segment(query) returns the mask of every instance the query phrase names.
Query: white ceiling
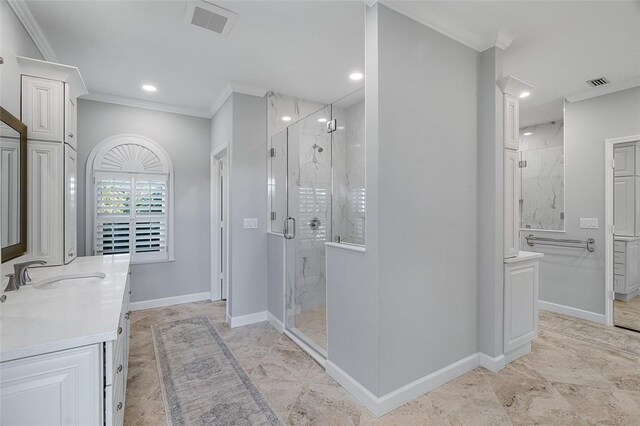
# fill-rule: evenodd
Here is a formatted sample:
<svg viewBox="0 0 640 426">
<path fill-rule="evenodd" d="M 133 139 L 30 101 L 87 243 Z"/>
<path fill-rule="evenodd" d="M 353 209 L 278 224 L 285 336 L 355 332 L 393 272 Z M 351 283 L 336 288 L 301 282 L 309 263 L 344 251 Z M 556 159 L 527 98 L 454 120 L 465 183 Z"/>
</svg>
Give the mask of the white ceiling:
<svg viewBox="0 0 640 426">
<path fill-rule="evenodd" d="M 521 101 L 521 124 L 525 126 L 563 117 L 563 97 L 591 89 L 584 81 L 603 76 L 607 77 L 613 85 L 640 77 L 640 1 L 596 1 L 463 1 L 385 2 L 395 9 L 400 9 L 413 15 L 417 20 L 430 19 L 435 15 L 444 29 L 449 30 L 474 47 L 495 43 L 498 31 L 503 30 L 514 39 L 504 54 L 504 75 L 512 75 L 535 86 L 530 97 Z"/>
<path fill-rule="evenodd" d="M 332 102 L 361 86 L 348 80 L 348 72 L 364 67 L 364 5 L 362 1 L 223 1 L 215 3 L 240 15 L 227 39 L 183 22 L 185 0 L 128 1 L 62 0 L 27 0 L 28 6 L 60 62 L 79 66 L 90 92 L 173 105 L 206 116 L 215 108 L 229 86 L 271 90 L 322 102 Z M 504 71 L 535 86 L 531 96 L 521 102 L 522 126 L 562 118 L 562 100 L 570 95 L 590 89 L 585 80 L 605 76 L 615 85 L 640 77 L 640 1 L 390 1 L 383 3 L 456 38 L 480 51 L 496 43 L 514 40 L 504 52 Z M 158 91 L 152 94 L 141 91 L 143 81 L 157 85 Z"/>
<path fill-rule="evenodd" d="M 290 1 L 214 1 L 217 5 L 236 12 L 239 17 L 227 38 L 222 38 L 201 28 L 184 23 L 185 0 L 169 1 L 72 1 L 28 0 L 27 5 L 59 62 L 78 66 L 90 92 L 171 105 L 209 117 L 231 84 L 249 91 L 266 89 L 327 103 L 338 99 L 363 85 L 348 80 L 351 70 L 364 70 L 364 3 L 351 1 L 322 2 Z M 141 89 L 143 82 L 157 86 L 157 93 L 147 93 Z"/>
</svg>

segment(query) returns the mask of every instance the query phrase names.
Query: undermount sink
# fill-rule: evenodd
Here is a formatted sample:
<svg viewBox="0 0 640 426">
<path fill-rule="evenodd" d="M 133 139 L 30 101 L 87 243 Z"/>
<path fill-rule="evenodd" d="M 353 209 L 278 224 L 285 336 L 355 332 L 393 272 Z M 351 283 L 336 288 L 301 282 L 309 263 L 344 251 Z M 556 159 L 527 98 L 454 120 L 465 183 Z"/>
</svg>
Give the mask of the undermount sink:
<svg viewBox="0 0 640 426">
<path fill-rule="evenodd" d="M 96 283 L 105 278 L 106 274 L 102 272 L 88 272 L 86 273 L 75 273 L 51 276 L 34 282 L 31 284 L 35 289 L 44 290 L 53 289 L 64 284 L 64 282 L 71 280 L 83 280 L 87 283 Z"/>
</svg>

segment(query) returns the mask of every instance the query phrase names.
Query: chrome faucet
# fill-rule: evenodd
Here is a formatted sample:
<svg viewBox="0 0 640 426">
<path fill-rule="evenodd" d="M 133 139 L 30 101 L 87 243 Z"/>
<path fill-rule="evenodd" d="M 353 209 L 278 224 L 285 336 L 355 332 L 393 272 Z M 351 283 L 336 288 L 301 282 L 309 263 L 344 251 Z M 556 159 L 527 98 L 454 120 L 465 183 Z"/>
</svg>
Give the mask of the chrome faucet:
<svg viewBox="0 0 640 426">
<path fill-rule="evenodd" d="M 47 262 L 40 260 L 35 260 L 26 262 L 14 264 L 14 275 L 16 290 L 20 287 L 26 284 L 31 281 L 31 279 L 28 274 L 28 268 L 33 265 L 45 265 Z"/>
</svg>

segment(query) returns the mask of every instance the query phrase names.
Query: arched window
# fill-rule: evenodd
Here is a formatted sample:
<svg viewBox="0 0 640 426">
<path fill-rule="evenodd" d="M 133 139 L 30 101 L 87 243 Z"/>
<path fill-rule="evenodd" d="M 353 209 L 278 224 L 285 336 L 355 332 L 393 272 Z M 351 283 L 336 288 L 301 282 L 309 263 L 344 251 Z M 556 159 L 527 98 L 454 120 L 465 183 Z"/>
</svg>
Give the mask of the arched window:
<svg viewBox="0 0 640 426">
<path fill-rule="evenodd" d="M 130 253 L 132 262 L 139 263 L 173 260 L 173 235 L 172 231 L 173 195 L 173 169 L 170 159 L 164 150 L 150 139 L 136 135 L 116 135 L 101 142 L 92 150 L 87 162 L 87 195 L 86 199 L 87 237 L 87 249 L 91 248 L 92 255 Z"/>
</svg>

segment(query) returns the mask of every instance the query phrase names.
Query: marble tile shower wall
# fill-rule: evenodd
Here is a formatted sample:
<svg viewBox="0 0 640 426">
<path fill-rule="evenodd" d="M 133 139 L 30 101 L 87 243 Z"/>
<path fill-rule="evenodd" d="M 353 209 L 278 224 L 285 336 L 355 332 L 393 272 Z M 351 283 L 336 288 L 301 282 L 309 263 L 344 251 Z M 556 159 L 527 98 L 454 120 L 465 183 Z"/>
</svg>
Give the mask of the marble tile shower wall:
<svg viewBox="0 0 640 426">
<path fill-rule="evenodd" d="M 286 181 L 287 159 L 286 152 L 287 142 L 285 130 L 288 126 L 322 108 L 324 104 L 271 92 L 267 96 L 267 131 L 269 143 L 269 148 L 275 149 L 275 157 L 271 157 L 269 168 L 269 196 L 271 211 L 275 213 L 275 218 L 271 222 L 271 232 L 283 233 L 283 221 L 286 216 Z M 290 117 L 289 121 L 284 121 L 282 117 Z"/>
<path fill-rule="evenodd" d="M 552 122 L 540 124 L 521 129 L 520 136 L 520 159 L 526 162 L 526 166 L 521 168 L 522 229 L 564 230 L 564 125 L 562 120 Z M 531 135 L 524 136 L 524 132 L 531 132 Z"/>
<path fill-rule="evenodd" d="M 333 164 L 334 178 L 333 191 L 333 236 L 340 236 L 342 242 L 364 245 L 365 241 L 365 130 L 364 99 L 346 108 L 333 107 L 333 118 L 337 119 L 337 129 L 333 137 Z"/>
</svg>

